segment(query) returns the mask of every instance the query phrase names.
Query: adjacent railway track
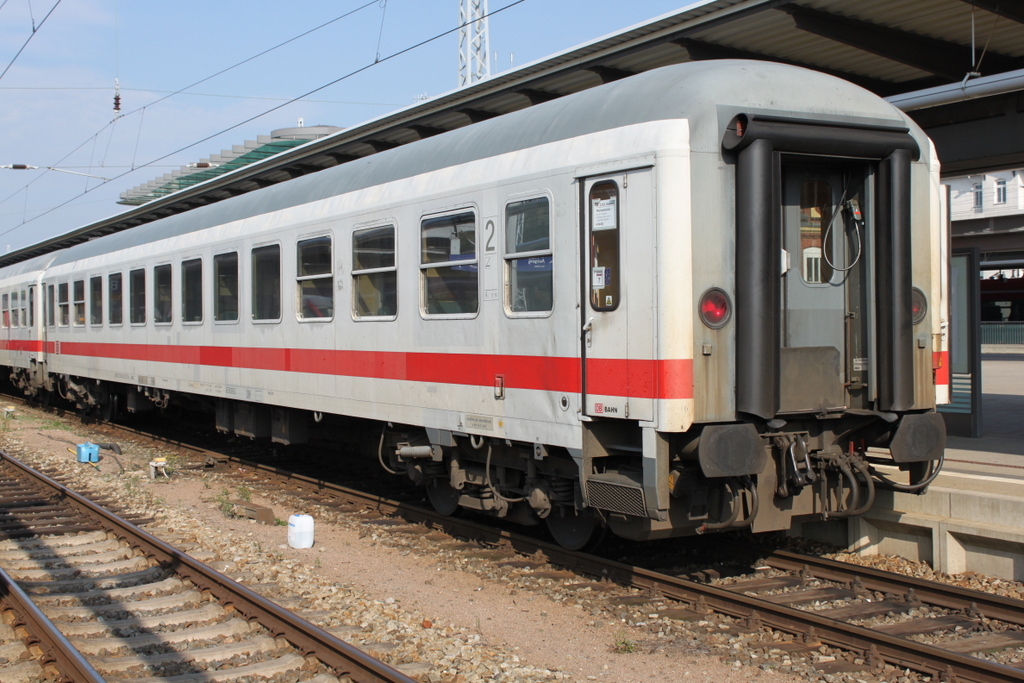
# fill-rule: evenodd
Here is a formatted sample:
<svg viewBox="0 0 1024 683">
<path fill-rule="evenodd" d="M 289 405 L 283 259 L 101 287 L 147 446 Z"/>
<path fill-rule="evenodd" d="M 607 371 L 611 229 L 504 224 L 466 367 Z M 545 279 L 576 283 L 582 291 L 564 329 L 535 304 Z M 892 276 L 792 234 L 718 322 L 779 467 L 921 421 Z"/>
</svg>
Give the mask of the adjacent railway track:
<svg viewBox="0 0 1024 683">
<path fill-rule="evenodd" d="M 358 683 L 409 683 L 413 680 L 315 626 L 9 456 L 0 453 L 0 562 L 3 600 L 20 637 L 50 679 L 89 683 L 111 679 L 152 683 L 171 676 L 176 683 L 284 676 L 293 681 L 332 683 L 340 680 Z M 0 679 L 9 680 L 0 666 Z"/>
</svg>

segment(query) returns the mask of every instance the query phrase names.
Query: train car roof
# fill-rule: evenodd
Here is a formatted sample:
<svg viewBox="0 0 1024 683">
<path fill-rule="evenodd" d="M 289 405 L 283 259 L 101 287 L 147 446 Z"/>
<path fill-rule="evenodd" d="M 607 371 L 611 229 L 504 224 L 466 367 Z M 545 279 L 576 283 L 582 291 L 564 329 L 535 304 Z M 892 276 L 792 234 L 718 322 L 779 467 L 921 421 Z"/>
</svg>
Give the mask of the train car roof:
<svg viewBox="0 0 1024 683">
<path fill-rule="evenodd" d="M 51 265 L 59 265 L 172 237 L 476 160 L 624 126 L 658 120 L 689 119 L 691 151 L 719 153 L 725 124 L 738 112 L 765 112 L 854 124 L 885 124 L 906 127 L 924 144 L 925 136 L 902 112 L 870 92 L 845 81 L 815 71 L 779 64 L 741 60 L 719 60 L 666 66 L 344 164 L 312 174 L 70 247 L 57 254 Z"/>
<path fill-rule="evenodd" d="M 40 273 L 45 270 L 56 257 L 60 256 L 59 252 L 57 253 L 48 253 L 11 264 L 0 269 L 0 280 L 11 280 L 24 281 L 32 278 L 27 276 Z"/>
</svg>

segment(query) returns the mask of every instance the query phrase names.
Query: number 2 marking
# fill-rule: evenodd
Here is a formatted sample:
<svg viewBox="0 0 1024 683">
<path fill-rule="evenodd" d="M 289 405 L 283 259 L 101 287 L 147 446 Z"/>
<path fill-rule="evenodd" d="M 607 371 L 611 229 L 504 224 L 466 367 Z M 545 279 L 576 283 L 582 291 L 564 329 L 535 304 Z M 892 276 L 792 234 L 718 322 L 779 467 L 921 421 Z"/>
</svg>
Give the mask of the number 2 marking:
<svg viewBox="0 0 1024 683">
<path fill-rule="evenodd" d="M 493 243 L 495 231 L 495 225 L 493 220 L 488 220 L 485 225 L 485 231 L 487 234 L 487 239 L 485 245 L 485 252 L 490 252 L 497 251 Z"/>
</svg>

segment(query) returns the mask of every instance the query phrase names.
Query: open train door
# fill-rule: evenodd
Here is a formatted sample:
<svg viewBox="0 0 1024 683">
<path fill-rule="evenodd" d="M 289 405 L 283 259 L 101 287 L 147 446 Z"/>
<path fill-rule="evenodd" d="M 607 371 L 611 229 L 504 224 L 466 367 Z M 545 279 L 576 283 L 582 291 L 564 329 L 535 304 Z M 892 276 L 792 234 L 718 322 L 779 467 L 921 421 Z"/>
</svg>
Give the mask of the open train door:
<svg viewBox="0 0 1024 683">
<path fill-rule="evenodd" d="M 655 383 L 653 368 L 654 255 L 655 251 L 653 168 L 648 166 L 615 173 L 580 178 L 582 242 L 582 368 L 583 412 L 586 416 L 652 420 Z"/>
<path fill-rule="evenodd" d="M 840 159 L 810 161 L 808 157 L 782 156 L 782 225 L 783 267 L 780 411 L 821 413 L 849 408 L 867 409 L 870 405 L 872 347 L 868 326 L 872 293 L 869 286 L 873 227 L 867 200 L 868 164 Z"/>
</svg>

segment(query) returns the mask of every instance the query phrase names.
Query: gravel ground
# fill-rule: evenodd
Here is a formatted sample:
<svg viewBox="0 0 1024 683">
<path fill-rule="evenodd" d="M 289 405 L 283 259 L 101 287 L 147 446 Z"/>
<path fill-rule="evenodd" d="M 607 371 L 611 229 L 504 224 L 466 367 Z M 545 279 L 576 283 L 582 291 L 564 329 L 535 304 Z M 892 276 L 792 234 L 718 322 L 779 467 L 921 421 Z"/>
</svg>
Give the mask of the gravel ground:
<svg viewBox="0 0 1024 683">
<path fill-rule="evenodd" d="M 28 462 L 74 473 L 81 485 L 117 498 L 130 509 L 157 518 L 154 531 L 203 560 L 421 681 L 597 681 L 648 682 L 816 681 L 847 683 L 928 680 L 890 669 L 871 676 L 863 672 L 828 672 L 828 665 L 843 656 L 824 646 L 789 652 L 779 647 L 782 634 L 767 632 L 750 634 L 723 616 L 685 622 L 672 613 L 674 605 L 624 590 L 553 572 L 501 562 L 494 554 L 424 530 L 394 533 L 384 524 L 365 523 L 358 515 L 342 514 L 298 501 L 288 495 L 251 492 L 253 502 L 272 507 L 280 520 L 300 511 L 316 518 L 316 544 L 312 549 L 296 550 L 286 544 L 286 528 L 224 516 L 223 501 L 249 494 L 242 471 L 226 476 L 179 469 L 180 457 L 160 447 L 121 438 L 122 455 L 116 458 L 104 451 L 98 466 L 77 463 L 68 448 L 85 440 L 111 440 L 73 419 L 58 419 L 52 414 L 20 407 L 0 432 L 0 446 Z M 926 565 L 893 558 L 840 554 L 834 558 L 1022 598 L 1021 584 L 971 574 L 953 577 L 939 576 Z M 147 462 L 155 456 L 169 457 L 171 478 L 149 480 Z"/>
</svg>

